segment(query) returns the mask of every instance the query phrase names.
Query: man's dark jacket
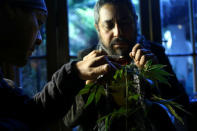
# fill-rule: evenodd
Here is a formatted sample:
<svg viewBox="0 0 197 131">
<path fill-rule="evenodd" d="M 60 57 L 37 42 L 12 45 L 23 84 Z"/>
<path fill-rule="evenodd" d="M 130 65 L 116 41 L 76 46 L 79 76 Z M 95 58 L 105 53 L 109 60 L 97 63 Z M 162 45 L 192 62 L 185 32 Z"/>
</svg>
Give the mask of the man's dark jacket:
<svg viewBox="0 0 197 131">
<path fill-rule="evenodd" d="M 74 97 L 77 93 L 84 85 L 84 81 L 80 80 L 77 76 L 78 76 L 77 72 L 76 67 L 73 66 L 74 62 L 71 62 L 62 66 L 53 76 L 51 81 L 47 83 L 42 91 L 38 93 L 32 98 L 30 98 L 22 93 L 22 91 L 18 88 L 16 88 L 4 79 L 2 75 L 0 75 L 0 130 L 16 130 L 20 131 L 25 130 L 37 130 L 41 129 L 46 126 L 51 124 L 64 116 L 70 108 L 74 100 Z"/>
</svg>

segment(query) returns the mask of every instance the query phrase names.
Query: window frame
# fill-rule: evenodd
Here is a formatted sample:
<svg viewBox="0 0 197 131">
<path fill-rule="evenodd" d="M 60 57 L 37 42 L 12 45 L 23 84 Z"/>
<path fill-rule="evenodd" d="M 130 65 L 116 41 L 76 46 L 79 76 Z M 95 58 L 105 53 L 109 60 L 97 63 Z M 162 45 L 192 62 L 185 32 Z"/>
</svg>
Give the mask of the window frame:
<svg viewBox="0 0 197 131">
<path fill-rule="evenodd" d="M 145 37 L 148 40 L 157 42 L 162 43 L 161 27 L 160 6 L 160 0 L 140 0 L 140 11 L 141 19 L 143 19 L 141 23 L 142 33 Z M 195 51 L 195 46 L 194 27 L 194 19 L 193 4 L 193 0 L 189 0 L 189 6 L 190 30 L 190 37 L 192 45 L 193 52 L 192 53 L 178 54 L 165 54 L 169 57 L 177 57 L 191 56 L 193 59 L 193 87 L 194 93 L 197 92 L 197 79 L 196 60 L 197 54 Z M 152 26 L 153 25 L 155 26 Z"/>
<path fill-rule="evenodd" d="M 68 32 L 68 24 L 67 5 L 67 0 L 58 0 L 56 1 L 46 0 L 46 4 L 48 8 L 48 16 L 46 25 L 47 45 L 47 79 L 50 80 L 52 76 L 52 74 L 58 70 L 64 63 L 69 62 L 70 58 L 69 53 Z"/>
</svg>

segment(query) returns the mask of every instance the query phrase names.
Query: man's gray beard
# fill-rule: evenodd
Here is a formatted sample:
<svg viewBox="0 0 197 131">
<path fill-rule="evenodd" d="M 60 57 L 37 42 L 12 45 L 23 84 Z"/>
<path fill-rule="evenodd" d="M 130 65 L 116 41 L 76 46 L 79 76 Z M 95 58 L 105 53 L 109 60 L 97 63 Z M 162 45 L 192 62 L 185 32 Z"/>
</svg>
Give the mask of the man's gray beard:
<svg viewBox="0 0 197 131">
<path fill-rule="evenodd" d="M 106 46 L 102 43 L 101 39 L 99 42 L 100 48 L 99 46 L 100 49 L 105 51 L 108 55 L 116 55 L 126 57 L 128 57 L 130 52 L 128 52 L 132 49 L 130 49 L 131 47 L 125 50 L 121 49 L 115 49 L 117 50 L 113 49 L 113 48 L 110 44 L 110 47 L 104 47 Z"/>
</svg>

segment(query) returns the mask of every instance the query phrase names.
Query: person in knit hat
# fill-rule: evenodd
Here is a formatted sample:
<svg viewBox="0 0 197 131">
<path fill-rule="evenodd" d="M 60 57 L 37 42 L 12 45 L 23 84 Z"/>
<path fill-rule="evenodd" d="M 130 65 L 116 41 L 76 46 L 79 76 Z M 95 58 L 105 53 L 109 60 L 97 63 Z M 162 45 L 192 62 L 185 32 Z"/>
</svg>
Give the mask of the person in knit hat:
<svg viewBox="0 0 197 131">
<path fill-rule="evenodd" d="M 1 43 L 7 43 L 5 44 L 1 44 L 1 51 L 0 49 L 1 60 L 3 60 L 12 64 L 16 64 L 20 66 L 21 66 L 25 65 L 28 59 L 35 47 L 35 45 L 37 45 L 41 44 L 42 38 L 39 30 L 42 25 L 45 21 L 47 16 L 47 9 L 44 0 L 1 0 L 0 6 L 1 11 L 0 16 L 3 21 L 1 21 L 1 33 L 0 31 L 1 39 L 0 37 Z"/>
</svg>

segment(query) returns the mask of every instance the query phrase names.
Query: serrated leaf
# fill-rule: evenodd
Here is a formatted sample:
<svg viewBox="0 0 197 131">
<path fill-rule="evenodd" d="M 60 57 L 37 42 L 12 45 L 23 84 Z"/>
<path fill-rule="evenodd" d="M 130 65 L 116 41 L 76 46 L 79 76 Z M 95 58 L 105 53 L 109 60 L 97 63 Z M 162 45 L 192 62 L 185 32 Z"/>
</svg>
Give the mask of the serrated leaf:
<svg viewBox="0 0 197 131">
<path fill-rule="evenodd" d="M 184 123 L 182 119 L 175 111 L 172 107 L 173 106 L 168 105 L 170 104 L 165 104 L 165 105 L 169 110 L 174 117 L 184 125 Z"/>
<path fill-rule="evenodd" d="M 119 73 L 119 74 L 120 79 L 123 75 L 123 69 L 121 69 Z"/>
<path fill-rule="evenodd" d="M 79 91 L 78 95 L 81 95 L 89 93 L 92 86 L 93 88 L 94 84 L 95 83 L 91 83 L 86 85 L 85 86 L 85 87 Z"/>
<path fill-rule="evenodd" d="M 79 95 L 81 95 L 89 93 L 90 89 L 91 88 L 83 88 L 83 90 L 82 88 L 78 94 Z"/>
<path fill-rule="evenodd" d="M 101 94 L 97 92 L 96 91 L 95 99 L 95 103 L 96 105 L 99 101 L 101 97 Z"/>
<path fill-rule="evenodd" d="M 97 122 L 98 123 L 99 123 L 107 117 L 109 116 L 107 115 L 105 116 L 104 116 L 98 119 Z"/>
<path fill-rule="evenodd" d="M 94 86 L 96 84 L 94 83 L 88 83 L 90 84 L 86 84 L 85 87 L 86 88 L 90 88 Z"/>
<path fill-rule="evenodd" d="M 127 69 L 125 69 L 124 74 L 125 77 L 127 77 Z"/>
<path fill-rule="evenodd" d="M 167 85 L 171 86 L 166 78 L 160 75 L 157 75 L 158 80 L 157 78 L 157 80 L 161 83 L 167 84 Z"/>
<path fill-rule="evenodd" d="M 163 76 L 165 75 L 159 74 L 159 73 L 158 69 L 157 71 L 153 71 L 146 73 L 148 72 L 144 73 L 145 78 L 147 78 L 153 80 L 155 83 L 155 81 L 159 81 L 161 83 L 168 84 L 166 85 L 171 86 L 168 81 L 166 77 Z"/>
<path fill-rule="evenodd" d="M 85 109 L 89 104 L 91 104 L 94 99 L 95 95 L 95 91 L 93 92 L 91 92 L 85 105 Z"/>
<path fill-rule="evenodd" d="M 150 67 L 152 64 L 152 60 L 148 60 L 145 65 L 144 68 L 145 66 L 144 70 L 147 71 Z"/>
<path fill-rule="evenodd" d="M 131 109 L 133 110 L 129 109 L 128 110 L 128 114 L 130 115 L 135 113 L 140 109 L 143 107 L 139 106 L 137 107 Z"/>
<path fill-rule="evenodd" d="M 109 116 L 105 118 L 105 130 L 108 131 L 109 123 Z"/>
<path fill-rule="evenodd" d="M 123 69 L 119 69 L 121 70 L 116 70 L 114 77 L 113 75 L 114 80 L 116 80 L 122 77 Z"/>
<path fill-rule="evenodd" d="M 105 92 L 104 87 L 102 86 L 98 87 L 102 89 L 99 90 L 102 95 L 106 95 Z"/>
<path fill-rule="evenodd" d="M 150 64 L 148 65 L 149 67 L 146 72 L 145 70 L 141 72 L 141 75 L 146 78 L 151 79 L 153 81 L 159 81 L 161 83 L 168 84 L 166 85 L 171 86 L 169 83 L 167 78 L 164 77 L 168 76 L 172 76 L 171 74 L 162 69 L 163 68 L 167 65 L 158 64 L 154 65 L 150 65 Z"/>
<path fill-rule="evenodd" d="M 154 95 L 153 98 L 155 100 L 159 103 L 160 103 L 166 106 L 169 110 L 172 115 L 183 124 L 184 124 L 184 123 L 181 117 L 177 114 L 172 106 L 174 106 L 181 110 L 185 112 L 185 110 L 181 107 L 183 106 L 173 101 L 164 99 L 160 97 Z"/>
<path fill-rule="evenodd" d="M 176 108 L 190 115 L 191 115 L 191 113 L 187 111 L 183 108 L 183 105 L 181 105 L 173 101 L 170 101 L 169 103 Z"/>
<path fill-rule="evenodd" d="M 130 95 L 128 98 L 128 101 L 134 100 L 137 101 L 138 100 L 140 95 L 138 94 L 132 94 L 134 95 Z"/>
<path fill-rule="evenodd" d="M 99 86 L 96 93 L 95 98 L 95 103 L 97 104 L 99 101 L 104 91 L 104 88 L 101 86 Z"/>
<path fill-rule="evenodd" d="M 160 102 L 167 102 L 167 100 L 155 95 L 153 95 L 152 98 L 152 100 Z"/>
<path fill-rule="evenodd" d="M 154 65 L 153 65 L 149 67 L 148 71 L 161 69 L 165 67 L 166 67 L 166 65 L 158 64 Z"/>
<path fill-rule="evenodd" d="M 127 112 L 125 108 L 122 107 L 117 110 L 115 110 L 111 113 L 110 114 L 111 118 L 116 117 L 123 116 L 121 115 L 126 115 Z"/>
<path fill-rule="evenodd" d="M 116 111 L 114 112 L 122 114 L 123 112 L 123 114 L 126 113 L 126 109 L 125 108 L 121 108 Z"/>
<path fill-rule="evenodd" d="M 117 80 L 119 72 L 119 71 L 118 69 L 115 73 L 114 77 L 113 75 L 114 80 Z"/>
<path fill-rule="evenodd" d="M 173 76 L 173 75 L 163 70 L 157 70 L 157 73 L 161 74 L 159 75 L 169 76 Z"/>
</svg>

